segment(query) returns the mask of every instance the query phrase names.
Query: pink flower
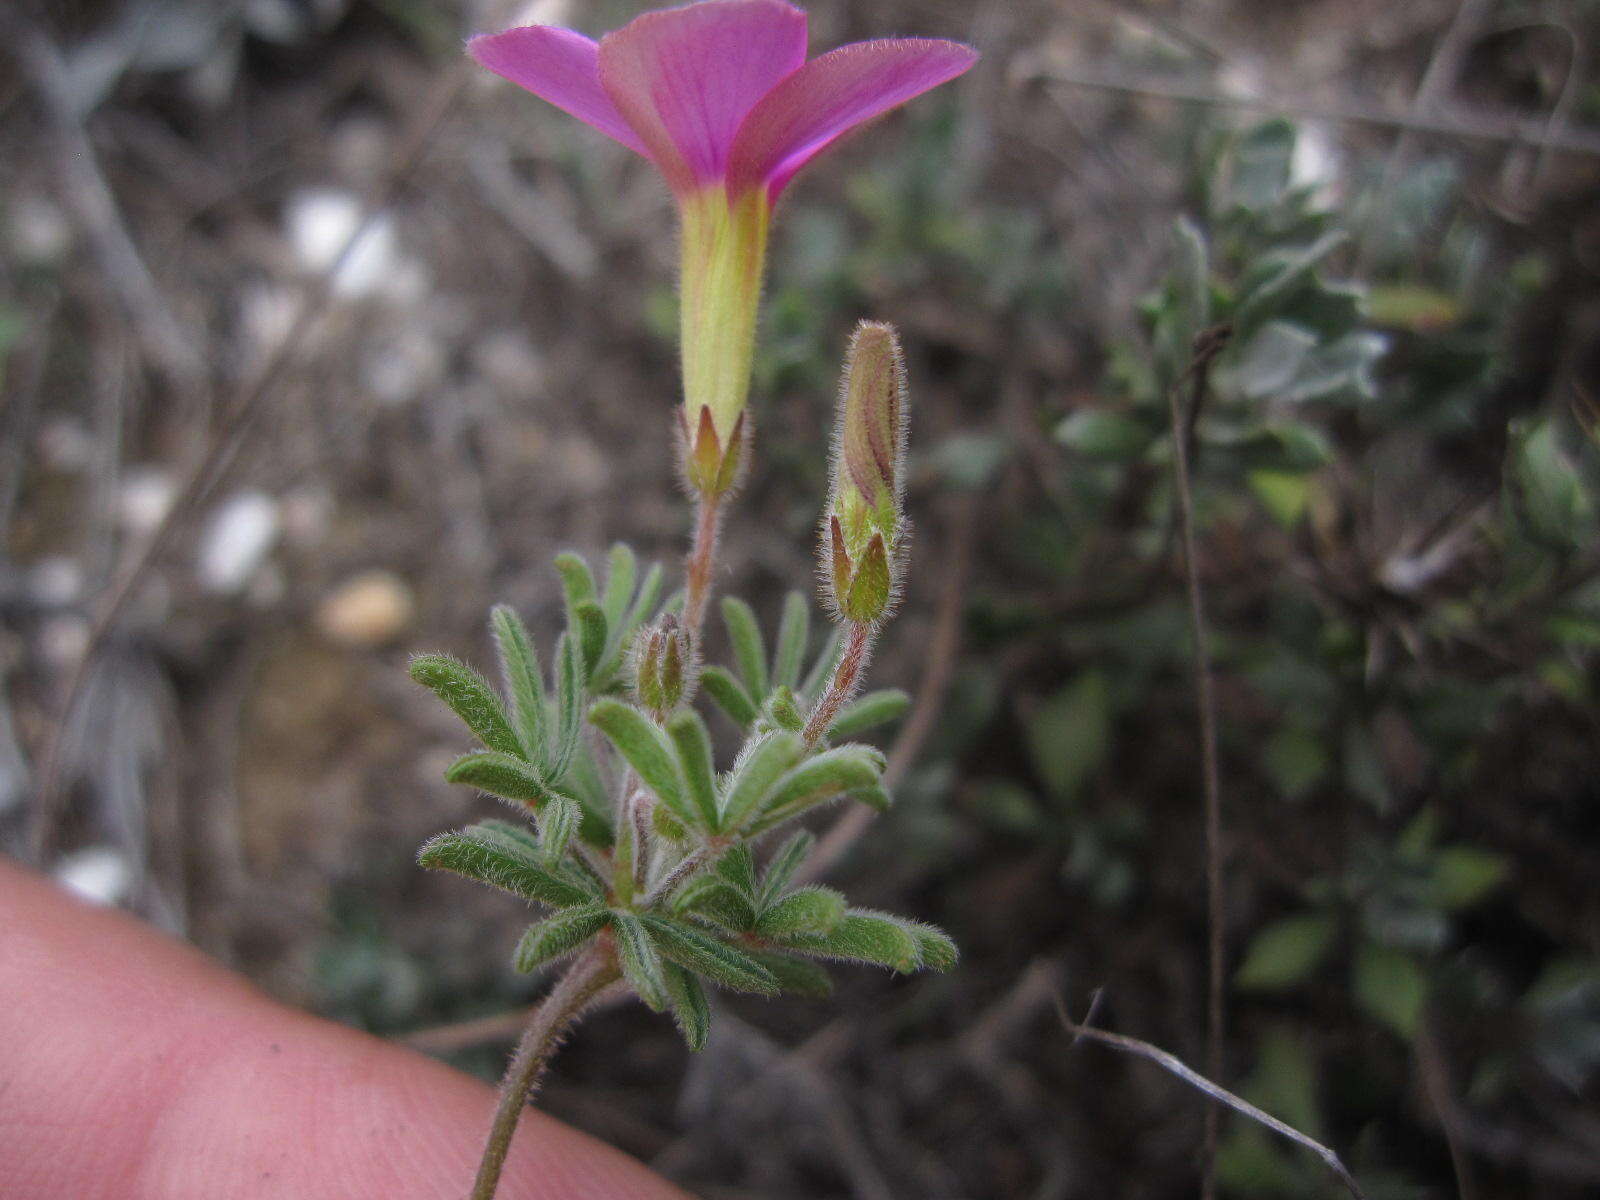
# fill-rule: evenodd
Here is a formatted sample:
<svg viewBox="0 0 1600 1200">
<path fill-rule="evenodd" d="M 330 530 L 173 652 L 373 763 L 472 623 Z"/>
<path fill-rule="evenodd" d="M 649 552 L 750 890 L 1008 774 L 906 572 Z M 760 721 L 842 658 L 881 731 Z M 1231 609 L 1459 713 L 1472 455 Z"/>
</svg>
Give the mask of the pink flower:
<svg viewBox="0 0 1600 1200">
<path fill-rule="evenodd" d="M 468 50 L 480 64 L 570 113 L 655 163 L 676 195 L 683 218 L 682 331 L 686 418 L 697 450 L 708 427 L 717 446 L 716 461 L 736 443 L 748 385 L 768 224 L 773 204 L 799 170 L 852 129 L 967 70 L 978 55 L 956 42 L 926 39 L 885 39 L 846 45 L 807 62 L 807 20 L 803 11 L 781 0 L 705 0 L 687 6 L 647 13 L 596 42 L 572 30 L 533 25 L 471 40 Z"/>
</svg>

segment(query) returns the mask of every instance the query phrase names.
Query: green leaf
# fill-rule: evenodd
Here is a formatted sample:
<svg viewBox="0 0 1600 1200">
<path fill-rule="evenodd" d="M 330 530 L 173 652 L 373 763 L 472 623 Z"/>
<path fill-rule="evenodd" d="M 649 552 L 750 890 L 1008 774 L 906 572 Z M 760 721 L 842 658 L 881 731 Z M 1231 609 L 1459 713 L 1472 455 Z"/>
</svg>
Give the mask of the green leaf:
<svg viewBox="0 0 1600 1200">
<path fill-rule="evenodd" d="M 585 560 L 574 552 L 563 552 L 554 558 L 554 565 L 560 577 L 569 615 L 580 603 L 593 602 L 596 598 L 596 588 L 592 574 Z"/>
<path fill-rule="evenodd" d="M 641 624 L 654 615 L 662 591 L 664 575 L 660 564 L 653 564 L 647 573 L 621 628 L 619 636 L 621 644 L 625 646 L 629 637 Z"/>
<path fill-rule="evenodd" d="M 530 926 L 519 943 L 514 960 L 516 971 L 527 973 L 546 963 L 564 956 L 577 949 L 603 927 L 609 919 L 609 914 L 603 905 L 597 903 L 564 910 L 543 921 Z"/>
<path fill-rule="evenodd" d="M 774 687 L 786 687 L 792 689 L 797 686 L 809 637 L 810 617 L 809 605 L 804 594 L 793 590 L 785 598 L 772 670 L 772 683 Z"/>
<path fill-rule="evenodd" d="M 736 666 L 740 677 L 749 694 L 758 702 L 766 697 L 769 687 L 764 642 L 754 612 L 746 602 L 736 597 L 726 597 L 721 602 L 721 612 L 732 646 Z"/>
<path fill-rule="evenodd" d="M 757 810 L 762 824 L 777 823 L 822 802 L 850 793 L 871 788 L 879 783 L 884 764 L 882 754 L 870 746 L 849 744 L 817 754 L 773 781 L 760 798 Z"/>
<path fill-rule="evenodd" d="M 726 880 L 709 872 L 692 880 L 681 889 L 679 895 L 674 897 L 672 909 L 675 914 L 700 916 L 731 932 L 742 933 L 754 930 L 756 923 L 756 912 L 751 900 Z"/>
<path fill-rule="evenodd" d="M 624 975 L 644 1003 L 655 1012 L 663 1011 L 669 1003 L 662 962 L 656 946 L 640 918 L 631 912 L 614 909 L 610 916 Z"/>
<path fill-rule="evenodd" d="M 917 943 L 923 968 L 943 973 L 953 969 L 959 959 L 959 950 L 952 938 L 936 927 L 926 923 L 906 921 L 906 925 Z"/>
<path fill-rule="evenodd" d="M 625 619 L 628 605 L 633 596 L 637 565 L 636 557 L 630 547 L 618 541 L 610 548 L 607 578 L 602 603 L 602 608 L 608 625 L 613 631 L 620 630 Z"/>
<path fill-rule="evenodd" d="M 790 836 L 773 855 L 766 868 L 761 881 L 758 903 L 765 908 L 784 892 L 795 873 L 808 857 L 816 842 L 815 836 L 802 829 Z"/>
<path fill-rule="evenodd" d="M 911 973 L 920 965 L 922 951 L 918 940 L 900 919 L 887 914 L 852 908 L 831 932 L 825 935 L 794 935 L 781 940 L 785 948 L 809 955 L 881 965 L 902 973 Z"/>
<path fill-rule="evenodd" d="M 748 843 L 740 842 L 730 848 L 719 857 L 713 867 L 715 873 L 745 896 L 753 900 L 756 892 L 756 874 L 753 856 Z"/>
<path fill-rule="evenodd" d="M 580 646 L 585 678 L 593 677 L 604 655 L 608 634 L 608 628 L 606 618 L 600 605 L 592 601 L 586 601 L 575 606 L 572 613 L 575 623 L 573 631 Z"/>
<path fill-rule="evenodd" d="M 1054 434 L 1056 441 L 1086 458 L 1101 462 L 1121 463 L 1130 462 L 1142 456 L 1153 439 L 1153 432 L 1146 423 L 1134 417 L 1106 409 L 1081 408 L 1069 414 L 1057 425 Z"/>
<path fill-rule="evenodd" d="M 805 752 L 805 743 L 799 735 L 785 730 L 778 730 L 748 744 L 731 771 L 721 802 L 718 830 L 724 832 L 736 829 L 757 809 L 783 775 L 797 764 Z"/>
<path fill-rule="evenodd" d="M 498 648 L 506 691 L 511 699 L 513 723 L 522 745 L 523 752 L 529 761 L 542 768 L 548 765 L 548 750 L 545 728 L 547 702 L 538 658 L 526 629 L 516 611 L 505 605 L 498 605 L 491 611 L 491 624 Z"/>
<path fill-rule="evenodd" d="M 556 643 L 556 743 L 551 758 L 550 774 L 552 778 L 561 778 L 577 752 L 581 727 L 584 678 L 580 651 L 577 644 L 564 632 Z"/>
<path fill-rule="evenodd" d="M 555 872 L 542 860 L 536 847 L 532 848 L 493 826 L 478 825 L 453 833 L 440 834 L 423 845 L 417 861 L 425 868 L 450 871 L 525 898 L 560 907 L 584 904 L 598 898 L 595 890 L 580 885 L 575 876 Z"/>
<path fill-rule="evenodd" d="M 614 699 L 601 699 L 591 706 L 589 720 L 603 732 L 654 795 L 688 825 L 696 825 L 696 813 L 684 798 L 676 755 L 665 734 L 648 717 L 632 706 Z"/>
<path fill-rule="evenodd" d="M 776 685 L 770 694 L 765 706 L 766 717 L 774 726 L 794 732 L 802 732 L 807 718 L 800 712 L 796 698 L 791 688 L 785 685 Z"/>
<path fill-rule="evenodd" d="M 410 668 L 411 677 L 431 690 L 457 714 L 488 748 L 519 757 L 523 754 L 521 741 L 513 730 L 500 700 L 491 687 L 479 674 L 457 660 L 445 655 L 421 655 L 411 661 Z"/>
<path fill-rule="evenodd" d="M 1326 777 L 1330 763 L 1321 738 L 1312 733 L 1292 727 L 1277 730 L 1267 741 L 1262 751 L 1262 764 L 1281 794 L 1288 800 L 1297 801 L 1303 798 Z"/>
<path fill-rule="evenodd" d="M 656 915 L 646 914 L 639 918 L 664 956 L 693 972 L 731 990 L 771 995 L 778 991 L 777 981 L 769 971 L 743 951 L 683 923 Z"/>
<path fill-rule="evenodd" d="M 781 992 L 811 998 L 827 998 L 833 991 L 832 981 L 827 971 L 819 965 L 782 952 L 767 950 L 748 950 L 749 956 L 773 975 Z"/>
<path fill-rule="evenodd" d="M 868 693 L 843 707 L 838 714 L 828 732 L 830 737 L 844 739 L 853 737 L 867 730 L 898 719 L 910 706 L 910 696 L 898 689 L 883 689 Z"/>
<path fill-rule="evenodd" d="M 448 783 L 469 785 L 496 796 L 527 803 L 535 809 L 551 797 L 552 792 L 532 766 L 521 759 L 498 751 L 480 751 L 467 754 L 454 761 L 445 771 L 444 778 Z"/>
<path fill-rule="evenodd" d="M 711 1016 L 708 1001 L 698 978 L 675 963 L 664 963 L 664 978 L 674 1019 L 690 1051 L 697 1052 L 704 1048 L 708 1039 Z"/>
<path fill-rule="evenodd" d="M 1353 971 L 1353 992 L 1362 1009 L 1408 1041 L 1413 1038 L 1419 1025 L 1428 989 L 1427 977 L 1421 965 L 1404 952 L 1367 941 L 1358 948 Z"/>
<path fill-rule="evenodd" d="M 1061 801 L 1070 803 L 1084 784 L 1097 772 L 1108 751 L 1111 733 L 1110 690 L 1104 675 L 1098 671 L 1085 671 L 1048 701 L 1027 722 L 1026 732 L 1035 768 L 1053 795 Z"/>
<path fill-rule="evenodd" d="M 791 892 L 762 912 L 756 923 L 756 932 L 766 937 L 780 937 L 793 934 L 828 934 L 843 920 L 847 904 L 843 895 L 829 888 L 813 886 Z"/>
<path fill-rule="evenodd" d="M 717 795 L 710 737 L 703 720 L 692 709 L 684 709 L 672 714 L 667 723 L 667 732 L 675 748 L 687 787 L 688 794 L 700 819 L 696 824 L 701 830 L 709 830 L 715 827 L 717 820 Z"/>
<path fill-rule="evenodd" d="M 1504 882 L 1509 875 L 1510 865 L 1504 857 L 1472 846 L 1455 845 L 1442 848 L 1434 858 L 1428 886 L 1428 897 L 1431 904 L 1447 911 L 1467 908 L 1480 902 Z"/>
<path fill-rule="evenodd" d="M 714 665 L 703 668 L 700 677 L 700 683 L 703 689 L 734 723 L 742 729 L 748 729 L 758 715 L 757 706 L 741 683 L 723 668 Z"/>
<path fill-rule="evenodd" d="M 1288 530 L 1294 529 L 1308 510 L 1311 496 L 1310 478 L 1302 473 L 1261 469 L 1248 472 L 1247 480 L 1250 487 L 1267 511 L 1279 525 Z"/>
<path fill-rule="evenodd" d="M 579 741 L 559 781 L 563 790 L 579 802 L 584 812 L 578 835 L 586 842 L 599 847 L 608 847 L 613 843 L 612 818 L 612 801 L 603 784 L 589 747 Z"/>
<path fill-rule="evenodd" d="M 548 862 L 558 862 L 563 858 L 573 835 L 580 827 L 583 815 L 580 805 L 572 799 L 558 795 L 553 795 L 540 814 L 540 846 Z"/>
<path fill-rule="evenodd" d="M 1337 932 L 1337 922 L 1332 915 L 1320 913 L 1304 913 L 1281 919 L 1267 926 L 1253 938 L 1235 978 L 1237 987 L 1255 990 L 1284 990 L 1304 982 L 1326 958 Z"/>
</svg>

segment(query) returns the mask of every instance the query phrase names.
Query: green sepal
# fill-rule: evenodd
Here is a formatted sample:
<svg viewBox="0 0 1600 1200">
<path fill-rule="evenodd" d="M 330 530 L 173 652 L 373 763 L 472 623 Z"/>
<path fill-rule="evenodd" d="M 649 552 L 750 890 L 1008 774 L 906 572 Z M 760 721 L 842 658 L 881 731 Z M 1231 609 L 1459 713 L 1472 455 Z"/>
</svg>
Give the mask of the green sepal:
<svg viewBox="0 0 1600 1200">
<path fill-rule="evenodd" d="M 758 811 L 758 807 L 782 777 L 805 755 L 805 743 L 797 733 L 779 729 L 750 744 L 734 765 L 722 797 L 718 828 L 724 832 L 737 829 L 750 816 Z"/>
<path fill-rule="evenodd" d="M 690 799 L 699 817 L 698 827 L 707 830 L 715 827 L 718 813 L 716 784 L 710 735 L 702 719 L 691 709 L 683 709 L 674 714 L 667 722 L 667 733 L 674 746 Z"/>
<path fill-rule="evenodd" d="M 738 597 L 726 597 L 721 602 L 721 614 L 731 642 L 735 663 L 742 681 L 751 696 L 758 702 L 768 694 L 769 686 L 764 643 L 755 614 L 748 604 Z"/>
<path fill-rule="evenodd" d="M 881 777 L 884 761 L 881 753 L 869 746 L 850 743 L 815 755 L 773 781 L 760 799 L 757 824 L 764 827 L 786 820 L 822 802 L 877 786 Z"/>
<path fill-rule="evenodd" d="M 601 699 L 590 708 L 589 720 L 603 732 L 654 795 L 686 824 L 695 825 L 696 814 L 684 797 L 676 755 L 665 734 L 649 718 L 630 705 L 614 699 Z"/>
<path fill-rule="evenodd" d="M 580 828 L 583 818 L 583 810 L 576 800 L 556 794 L 552 796 L 541 812 L 539 819 L 541 848 L 548 862 L 558 862 L 563 859 L 572 837 Z"/>
<path fill-rule="evenodd" d="M 410 677 L 431 690 L 457 714 L 488 748 L 520 758 L 524 752 L 521 742 L 510 723 L 501 700 L 483 677 L 456 659 L 443 655 L 421 655 L 411 661 Z"/>
<path fill-rule="evenodd" d="M 710 1007 L 704 990 L 698 979 L 690 972 L 672 962 L 663 963 L 663 975 L 673 1016 L 688 1048 L 693 1053 L 703 1049 L 708 1039 L 711 1017 Z"/>
<path fill-rule="evenodd" d="M 871 692 L 844 706 L 835 719 L 829 731 L 830 737 L 846 739 L 872 728 L 896 720 L 906 712 L 910 704 L 910 695 L 898 689 L 884 689 Z"/>
<path fill-rule="evenodd" d="M 599 604 L 591 600 L 578 603 L 571 612 L 574 622 L 572 630 L 581 648 L 581 658 L 586 679 L 594 676 L 605 652 L 608 634 L 608 623 L 604 612 Z"/>
<path fill-rule="evenodd" d="M 808 601 L 802 593 L 795 591 L 786 595 L 780 623 L 771 676 L 773 686 L 793 689 L 797 685 L 809 636 L 810 614 Z"/>
<path fill-rule="evenodd" d="M 821 935 L 794 935 L 780 939 L 783 948 L 809 955 L 881 965 L 905 974 L 916 970 L 922 963 L 922 945 L 905 922 L 888 914 L 852 908 L 829 934 Z"/>
<path fill-rule="evenodd" d="M 884 540 L 880 534 L 874 533 L 854 567 L 848 590 L 839 600 L 840 610 L 847 619 L 860 623 L 872 623 L 882 619 L 888 613 L 893 593 L 893 581 Z"/>
<path fill-rule="evenodd" d="M 450 871 L 531 900 L 536 900 L 559 908 L 583 904 L 598 898 L 598 890 L 588 886 L 589 878 L 572 873 L 557 873 L 541 860 L 536 844 L 531 847 L 492 825 L 478 825 L 456 832 L 437 835 L 424 844 L 418 855 L 419 864 L 429 869 Z"/>
<path fill-rule="evenodd" d="M 614 910 L 609 915 L 616 938 L 619 959 L 626 979 L 646 1005 L 654 1011 L 664 1011 L 668 1002 L 662 962 L 656 946 L 639 917 L 629 911 Z"/>
<path fill-rule="evenodd" d="M 672 909 L 675 914 L 701 917 L 733 933 L 751 932 L 756 926 L 756 911 L 750 899 L 724 880 L 712 874 L 707 874 L 690 881 L 674 899 Z"/>
<path fill-rule="evenodd" d="M 700 677 L 701 687 L 735 724 L 742 730 L 748 729 L 758 716 L 758 707 L 744 687 L 731 673 L 719 666 L 712 665 L 703 668 Z"/>
<path fill-rule="evenodd" d="M 807 831 L 801 830 L 788 837 L 772 856 L 767 865 L 761 881 L 758 902 L 762 907 L 768 906 L 784 892 L 793 876 L 809 855 L 816 842 L 815 837 Z"/>
<path fill-rule="evenodd" d="M 815 963 L 779 951 L 753 949 L 746 951 L 776 978 L 782 993 L 817 999 L 827 998 L 833 991 L 832 980 L 826 969 Z"/>
<path fill-rule="evenodd" d="M 527 759 L 541 768 L 547 766 L 548 752 L 546 729 L 547 704 L 541 669 L 531 638 L 516 611 L 506 605 L 496 605 L 491 612 L 491 627 L 497 644 L 506 692 L 510 696 L 513 724 Z"/>
<path fill-rule="evenodd" d="M 633 596 L 637 567 L 637 560 L 631 548 L 623 543 L 617 542 L 610 548 L 606 583 L 601 604 L 608 626 L 614 633 L 622 628 L 629 603 Z"/>
<path fill-rule="evenodd" d="M 603 905 L 596 903 L 564 910 L 528 928 L 520 942 L 515 954 L 514 965 L 517 971 L 527 973 L 546 963 L 564 956 L 577 949 L 602 928 L 611 916 Z"/>
<path fill-rule="evenodd" d="M 679 921 L 657 915 L 647 914 L 638 918 L 650 934 L 661 954 L 689 970 L 731 990 L 769 995 L 776 994 L 778 986 L 773 974 L 743 951 Z"/>
<path fill-rule="evenodd" d="M 552 791 L 531 765 L 517 757 L 497 751 L 492 750 L 468 753 L 455 760 L 444 772 L 445 781 L 454 784 L 465 784 L 506 799 L 523 802 L 536 809 L 551 799 Z"/>
<path fill-rule="evenodd" d="M 826 887 L 807 887 L 789 893 L 761 913 L 756 924 L 756 933 L 766 937 L 780 937 L 796 934 L 828 934 L 834 930 L 846 913 L 846 900 L 842 894 Z"/>
</svg>

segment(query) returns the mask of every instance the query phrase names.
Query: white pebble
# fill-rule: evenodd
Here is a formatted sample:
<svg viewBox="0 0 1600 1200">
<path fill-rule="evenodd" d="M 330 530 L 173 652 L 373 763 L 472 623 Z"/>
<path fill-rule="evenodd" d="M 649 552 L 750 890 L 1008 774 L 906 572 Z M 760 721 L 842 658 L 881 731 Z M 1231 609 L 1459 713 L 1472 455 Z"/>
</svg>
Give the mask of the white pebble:
<svg viewBox="0 0 1600 1200">
<path fill-rule="evenodd" d="M 231 594 L 243 591 L 276 542 L 281 527 L 277 503 L 264 493 L 251 491 L 235 495 L 213 515 L 201 539 L 196 575 L 204 589 L 220 594 Z"/>
<path fill-rule="evenodd" d="M 114 905 L 125 897 L 133 880 L 127 859 L 111 847 L 90 847 L 67 856 L 56 866 L 55 875 L 58 882 L 83 899 L 102 905 Z"/>
</svg>

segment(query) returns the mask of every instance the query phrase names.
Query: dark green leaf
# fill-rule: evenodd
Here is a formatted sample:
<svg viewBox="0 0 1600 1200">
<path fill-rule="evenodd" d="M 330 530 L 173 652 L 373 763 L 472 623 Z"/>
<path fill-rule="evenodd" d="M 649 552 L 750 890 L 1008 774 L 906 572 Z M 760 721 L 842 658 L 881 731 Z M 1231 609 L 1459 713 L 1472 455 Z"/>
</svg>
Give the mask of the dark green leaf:
<svg viewBox="0 0 1600 1200">
<path fill-rule="evenodd" d="M 574 951 L 602 928 L 609 919 L 609 913 L 602 904 L 589 904 L 556 913 L 549 918 L 529 927 L 518 946 L 514 961 L 517 971 L 525 973 Z"/>
<path fill-rule="evenodd" d="M 697 974 L 731 990 L 771 995 L 778 991 L 777 982 L 770 972 L 743 951 L 679 921 L 648 914 L 639 918 L 654 940 L 662 955 Z"/>
<path fill-rule="evenodd" d="M 698 827 L 705 830 L 713 829 L 717 821 L 717 795 L 710 737 L 703 720 L 692 709 L 684 709 L 674 714 L 667 722 L 667 732 L 675 748 L 690 799 L 699 816 Z"/>
<path fill-rule="evenodd" d="M 662 962 L 654 942 L 637 915 L 626 911 L 613 911 L 610 916 L 624 975 L 644 1003 L 654 1011 L 662 1011 L 668 1006 L 668 997 Z"/>
<path fill-rule="evenodd" d="M 443 655 L 421 655 L 411 661 L 410 670 L 412 678 L 430 689 L 459 716 L 487 747 L 514 756 L 523 755 L 521 741 L 513 730 L 500 700 L 491 687 L 479 674 L 457 660 Z"/>
<path fill-rule="evenodd" d="M 1058 799 L 1067 803 L 1074 799 L 1080 787 L 1098 770 L 1108 751 L 1111 730 L 1110 691 L 1105 677 L 1098 671 L 1086 671 L 1047 702 L 1027 721 L 1027 734 L 1034 765 L 1044 783 Z"/>
<path fill-rule="evenodd" d="M 557 736 L 551 759 L 550 775 L 558 779 L 567 769 L 577 750 L 581 728 L 584 676 L 581 660 L 581 652 L 577 644 L 564 632 L 558 639 L 556 646 L 556 722 Z"/>
<path fill-rule="evenodd" d="M 921 966 L 926 969 L 943 973 L 953 969 L 959 959 L 959 950 L 954 941 L 940 929 L 926 923 L 907 921 L 906 926 L 918 944 Z"/>
<path fill-rule="evenodd" d="M 841 709 L 829 731 L 829 737 L 847 739 L 867 730 L 898 719 L 909 707 L 910 699 L 906 692 L 897 689 L 884 689 L 871 692 L 846 705 Z"/>
<path fill-rule="evenodd" d="M 418 861 L 425 868 L 450 871 L 526 898 L 561 907 L 583 904 L 597 898 L 594 892 L 580 884 L 575 877 L 554 871 L 541 860 L 537 848 L 532 849 L 493 826 L 480 825 L 431 838 L 421 849 Z"/>
<path fill-rule="evenodd" d="M 835 748 L 816 755 L 771 781 L 759 799 L 757 810 L 762 824 L 770 824 L 797 814 L 817 804 L 858 790 L 869 789 L 878 784 L 884 764 L 882 753 L 865 745 L 852 744 Z"/>
<path fill-rule="evenodd" d="M 1236 986 L 1256 990 L 1279 990 L 1293 987 L 1305 981 L 1325 959 L 1337 932 L 1337 923 L 1332 915 L 1320 913 L 1304 913 L 1282 919 L 1267 926 L 1253 938 L 1235 977 Z"/>
<path fill-rule="evenodd" d="M 846 904 L 844 896 L 829 888 L 815 886 L 800 889 L 786 895 L 762 912 L 756 924 L 756 932 L 766 937 L 780 937 L 793 934 L 829 934 L 845 916 Z"/>
<path fill-rule="evenodd" d="M 555 794 L 545 806 L 540 815 L 540 845 L 548 861 L 556 862 L 562 859 L 573 835 L 579 829 L 582 819 L 582 809 L 575 800 Z"/>
<path fill-rule="evenodd" d="M 788 593 L 785 599 L 772 669 L 772 682 L 774 687 L 787 687 L 792 689 L 797 686 L 809 637 L 810 616 L 808 602 L 803 594 L 797 591 Z"/>
<path fill-rule="evenodd" d="M 770 972 L 777 981 L 781 992 L 811 998 L 827 998 L 833 991 L 832 981 L 826 970 L 819 965 L 782 952 L 767 950 L 749 950 L 750 957 Z"/>
<path fill-rule="evenodd" d="M 604 612 L 598 603 L 586 601 L 575 606 L 573 610 L 575 625 L 572 630 L 580 646 L 585 678 L 593 676 L 605 652 L 608 633 L 607 621 Z"/>
<path fill-rule="evenodd" d="M 769 905 L 783 893 L 795 873 L 805 860 L 815 845 L 816 838 L 807 831 L 801 830 L 790 836 L 772 856 L 767 866 L 760 885 L 759 903 L 763 907 Z"/>
<path fill-rule="evenodd" d="M 465 784 L 507 799 L 525 802 L 536 808 L 550 798 L 552 792 L 531 765 L 517 757 L 492 750 L 469 753 L 455 760 L 445 772 L 446 782 Z"/>
<path fill-rule="evenodd" d="M 697 1052 L 704 1048 L 709 1034 L 711 1015 L 706 996 L 698 978 L 675 963 L 664 963 L 664 978 L 674 1018 L 690 1052 Z"/>
<path fill-rule="evenodd" d="M 756 892 L 756 874 L 753 856 L 748 843 L 741 842 L 728 849 L 717 860 L 713 868 L 714 873 L 737 889 L 745 896 L 753 900 Z"/>
<path fill-rule="evenodd" d="M 1413 958 L 1401 951 L 1367 941 L 1358 948 L 1354 965 L 1353 990 L 1357 1002 L 1370 1014 L 1405 1039 L 1410 1040 L 1416 1033 L 1426 999 L 1428 984 L 1424 970 Z"/>
<path fill-rule="evenodd" d="M 757 706 L 743 686 L 725 669 L 714 665 L 703 668 L 700 677 L 701 686 L 733 722 L 742 729 L 747 729 L 755 720 L 758 714 Z"/>
<path fill-rule="evenodd" d="M 914 971 L 921 963 L 922 950 L 918 940 L 902 920 L 887 914 L 858 909 L 849 910 L 831 933 L 824 935 L 794 935 L 781 940 L 785 947 L 808 955 L 869 963 L 884 966 L 903 973 Z"/>
<path fill-rule="evenodd" d="M 709 872 L 693 880 L 681 890 L 681 895 L 674 898 L 673 911 L 678 914 L 700 916 L 731 932 L 742 933 L 751 931 L 756 925 L 755 910 L 750 900 L 725 880 Z"/>
<path fill-rule="evenodd" d="M 589 718 L 608 738 L 653 794 L 687 824 L 694 825 L 697 819 L 695 811 L 684 799 L 676 755 L 665 734 L 646 716 L 628 704 L 613 699 L 601 699 L 590 708 Z"/>
<path fill-rule="evenodd" d="M 511 699 L 513 724 L 522 744 L 523 752 L 529 761 L 540 767 L 547 766 L 548 750 L 545 728 L 547 704 L 540 665 L 531 640 L 519 616 L 508 605 L 498 605 L 491 612 L 491 624 L 498 647 L 506 690 Z"/>
<path fill-rule="evenodd" d="M 1509 864 L 1503 856 L 1471 846 L 1456 845 L 1441 848 L 1434 859 L 1428 885 L 1428 899 L 1434 906 L 1448 911 L 1470 907 L 1483 899 L 1503 882 L 1509 874 Z"/>
<path fill-rule="evenodd" d="M 721 612 L 732 646 L 735 662 L 739 675 L 749 694 L 758 702 L 766 697 L 769 687 L 764 642 L 754 612 L 746 602 L 736 597 L 726 597 L 721 602 Z"/>
<path fill-rule="evenodd" d="M 758 807 L 767 799 L 780 779 L 798 763 L 806 751 L 804 741 L 797 733 L 779 729 L 748 745 L 731 771 L 721 802 L 721 811 L 718 828 L 723 831 L 737 829 L 747 818 L 760 811 Z"/>
</svg>

